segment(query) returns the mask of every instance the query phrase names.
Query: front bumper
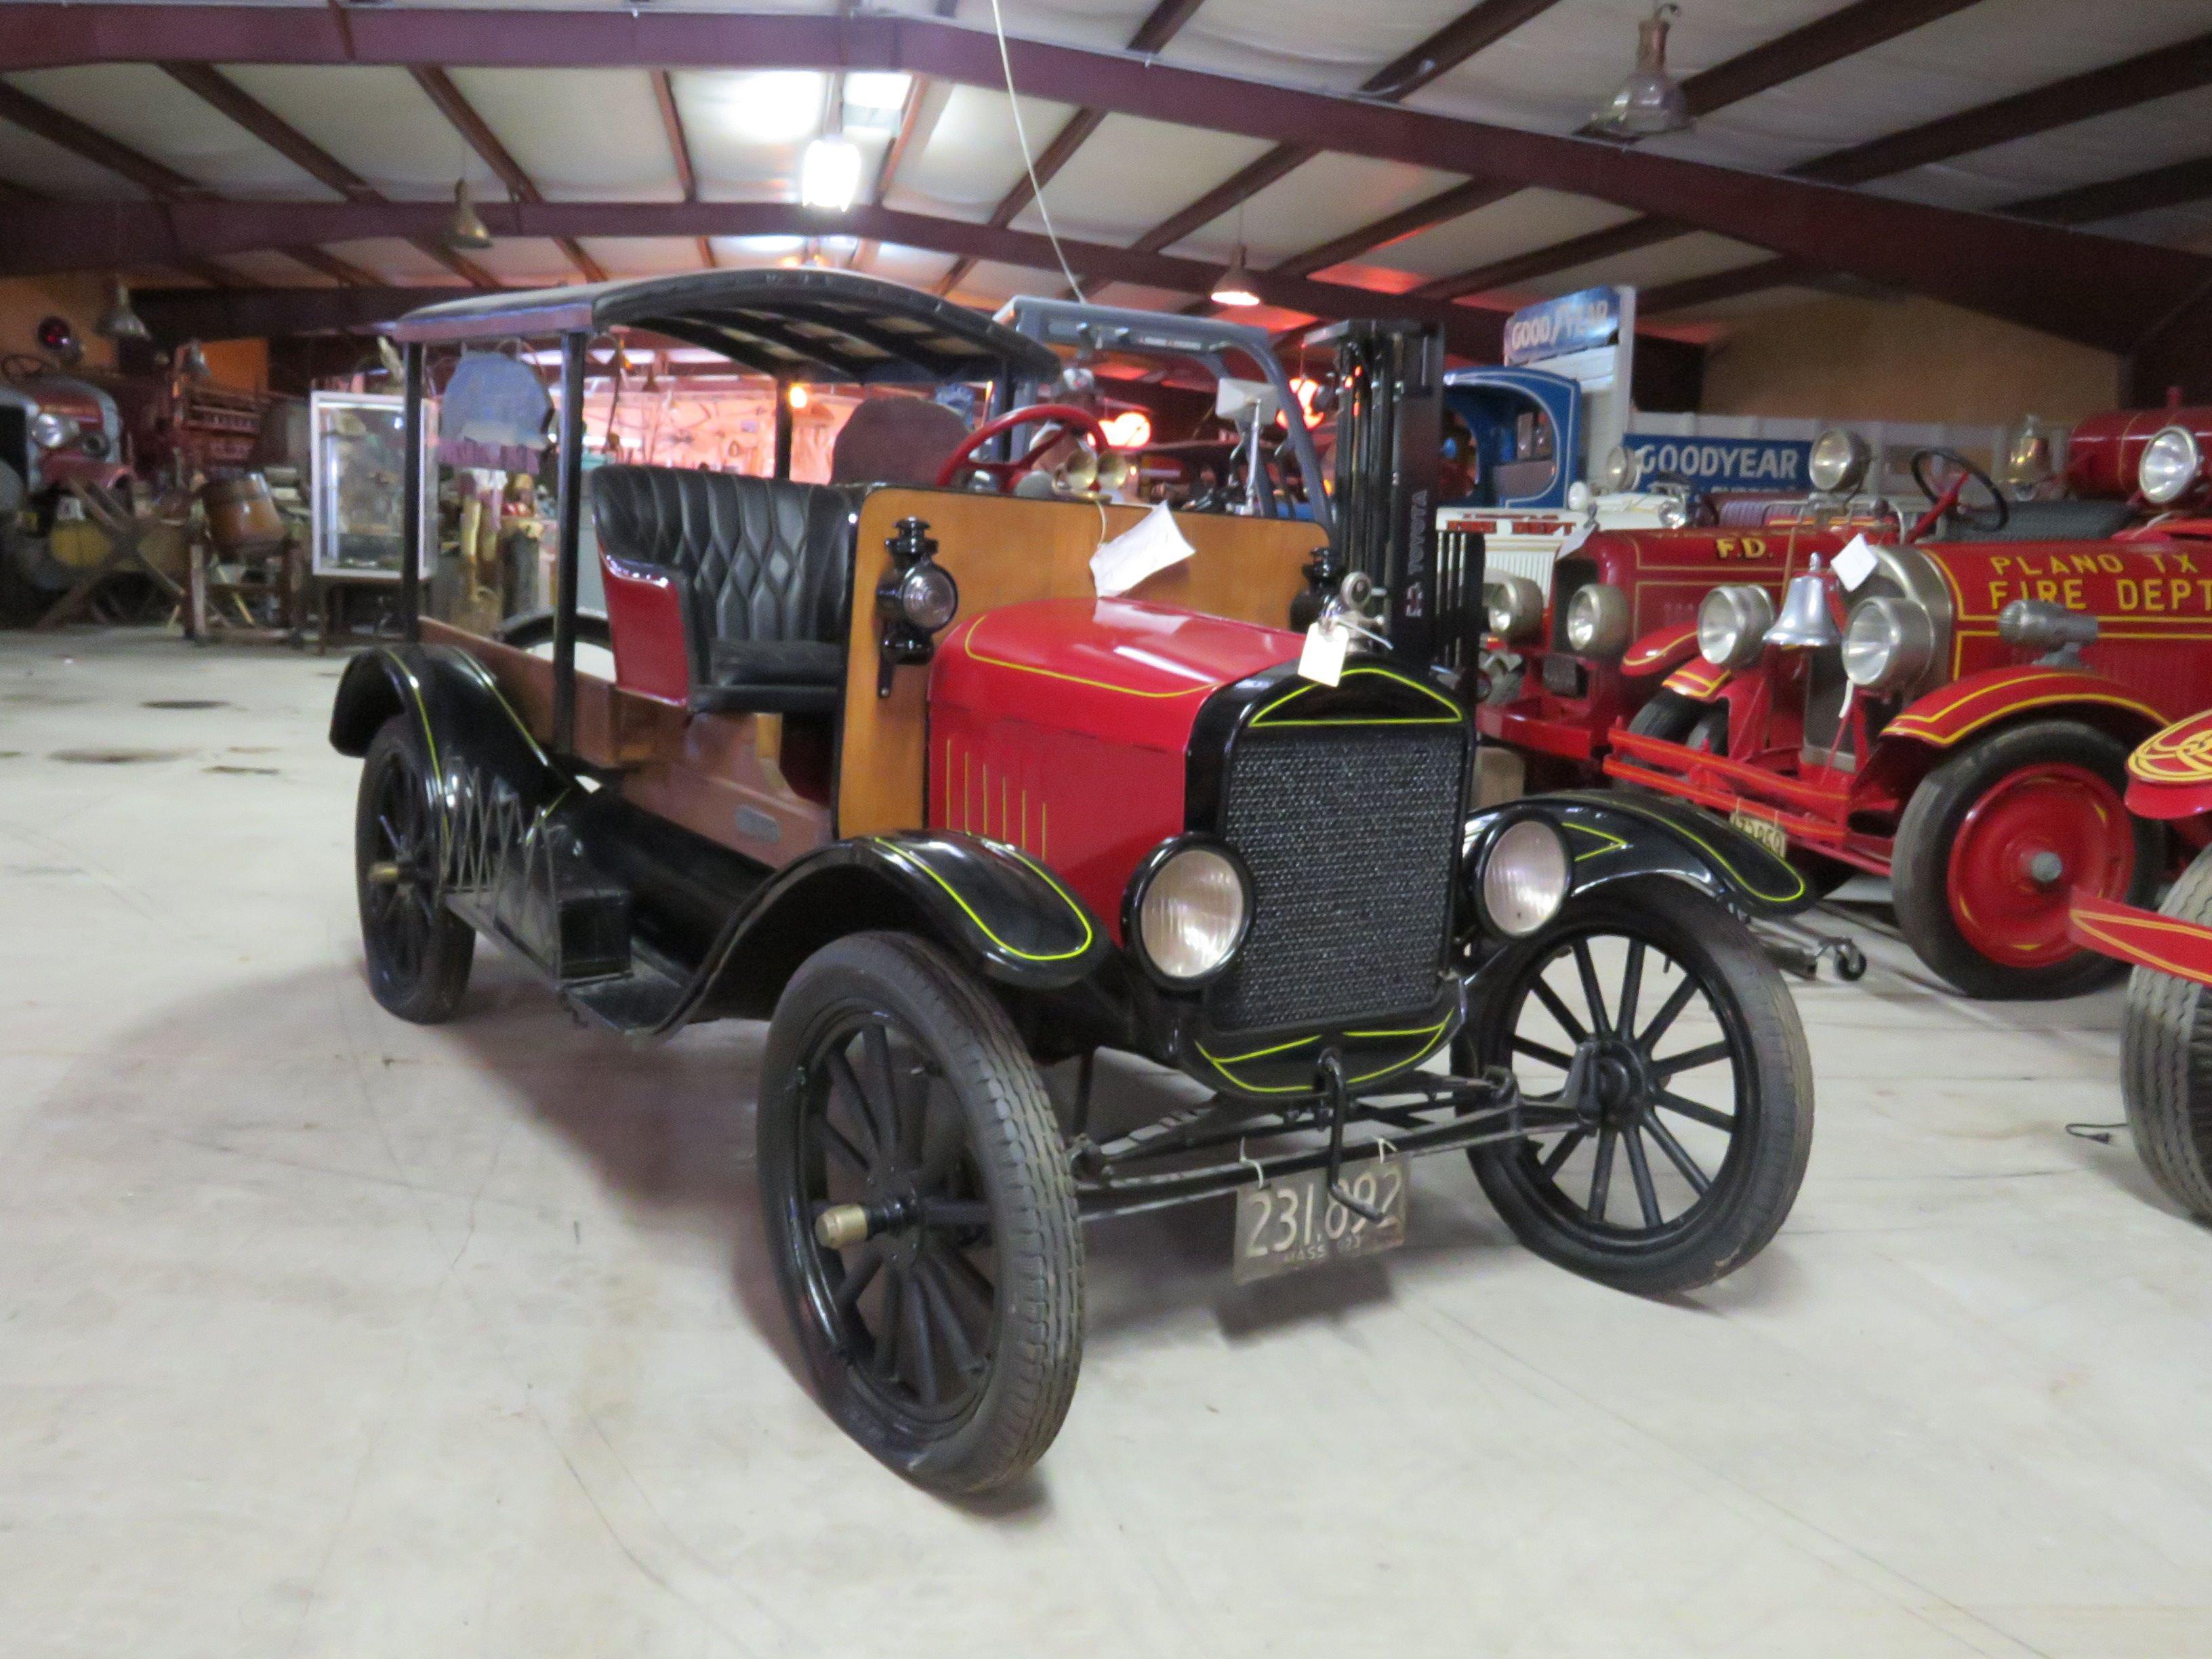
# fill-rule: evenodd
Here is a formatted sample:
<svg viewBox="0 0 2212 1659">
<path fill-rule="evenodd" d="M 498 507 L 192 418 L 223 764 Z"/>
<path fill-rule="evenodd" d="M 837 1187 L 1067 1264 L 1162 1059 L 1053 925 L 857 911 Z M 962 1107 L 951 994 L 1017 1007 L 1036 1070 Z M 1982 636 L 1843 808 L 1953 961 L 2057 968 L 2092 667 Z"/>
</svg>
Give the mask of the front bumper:
<svg viewBox="0 0 2212 1659">
<path fill-rule="evenodd" d="M 1728 759 L 1618 727 L 1611 735 L 1611 751 L 1602 763 L 1607 776 L 1686 800 L 1729 817 L 1741 813 L 1777 824 L 1792 843 L 1873 873 L 1888 874 L 1893 841 L 1849 828 L 1852 800 L 1848 781 L 1835 785 L 1805 780 L 1750 762 Z"/>
</svg>

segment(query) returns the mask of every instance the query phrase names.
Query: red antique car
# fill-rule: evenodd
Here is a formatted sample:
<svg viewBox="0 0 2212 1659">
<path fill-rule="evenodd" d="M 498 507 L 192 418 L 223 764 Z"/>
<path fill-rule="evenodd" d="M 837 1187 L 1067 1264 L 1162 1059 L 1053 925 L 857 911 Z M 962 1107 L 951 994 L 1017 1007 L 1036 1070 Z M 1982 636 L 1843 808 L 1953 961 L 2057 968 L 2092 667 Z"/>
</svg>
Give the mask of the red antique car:
<svg viewBox="0 0 2212 1659">
<path fill-rule="evenodd" d="M 2202 848 L 2154 913 L 2087 893 L 2075 895 L 2069 924 L 2075 942 L 2133 967 L 2124 1028 L 2123 1091 L 2130 1127 L 2144 1164 L 2167 1194 L 2202 1219 L 2212 1220 L 2212 1018 L 2202 988 L 2212 985 L 2212 711 L 2162 729 L 2129 757 L 2126 805 L 2137 816 L 2172 824 L 2178 834 Z"/>
<path fill-rule="evenodd" d="M 2068 937 L 2069 893 L 2146 902 L 2167 867 L 2163 836 L 2122 805 L 2126 754 L 2150 732 L 2212 696 L 2212 521 L 2197 509 L 2211 485 L 2212 409 L 2100 417 L 2077 428 L 2069 465 L 2071 499 L 2008 502 L 1964 459 L 1923 452 L 1914 462 L 1923 479 L 1939 461 L 1955 474 L 1906 537 L 1868 542 L 1795 579 L 1778 614 L 1770 588 L 1741 584 L 1716 588 L 1699 607 L 1699 661 L 1676 675 L 1631 727 L 1614 733 L 1607 775 L 1723 811 L 1824 879 L 1863 871 L 1891 878 L 1901 929 L 1923 960 L 1967 994 L 1993 998 L 2070 995 L 2108 976 L 2111 966 Z M 1987 498 L 1973 510 L 1960 504 L 1970 480 Z"/>
<path fill-rule="evenodd" d="M 100 387 L 26 355 L 12 354 L 0 363 L 0 617 L 35 616 L 83 574 L 52 556 L 48 542 L 54 523 L 74 484 L 99 491 L 113 489 L 130 475 L 123 427 L 115 398 Z"/>
<path fill-rule="evenodd" d="M 807 1369 L 836 1421 L 880 1460 L 927 1486 L 972 1492 L 1019 1474 L 1050 1444 L 1073 1395 L 1083 1346 L 1083 1220 L 1234 1196 L 1233 1270 L 1256 1275 L 1370 1252 L 1406 1237 L 1406 1158 L 1461 1152 L 1517 1237 L 1577 1272 L 1648 1294 L 1704 1285 L 1749 1260 L 1782 1224 L 1810 1153 L 1811 1062 L 1790 996 L 1739 915 L 1789 903 L 1796 884 L 1759 846 L 1676 804 L 1564 795 L 1469 811 L 1473 724 L 1437 659 L 1480 639 L 1468 569 L 1437 557 L 1425 491 L 1351 456 L 1437 453 L 1406 439 L 1433 426 L 1441 331 L 1353 329 L 1339 359 L 1348 419 L 1380 435 L 1340 452 L 1330 556 L 1343 580 L 1306 637 L 1279 626 L 1307 585 L 1315 531 L 1298 520 L 1180 514 L 1193 555 L 1103 598 L 1091 563 L 1102 541 L 1145 516 L 1122 507 L 897 484 L 943 465 L 939 448 L 837 485 L 584 460 L 587 353 L 608 332 L 699 343 L 784 378 L 899 388 L 1050 378 L 1051 352 L 952 304 L 843 270 L 726 270 L 445 303 L 404 319 L 411 473 L 428 386 L 467 346 L 550 336 L 560 346 L 558 543 L 549 659 L 535 618 L 487 628 L 464 550 L 441 544 L 425 579 L 423 493 L 406 480 L 401 640 L 356 656 L 337 690 L 331 740 L 363 763 L 355 822 L 357 896 L 370 989 L 395 1016 L 429 1024 L 460 1012 L 479 936 L 520 955 L 580 1016 L 641 1039 L 723 1017 L 769 1019 L 755 1127 L 765 1239 Z M 1092 1108 L 1091 1057 L 1131 1050 L 1194 1084 L 1149 1111 Z M 1346 655 L 1344 611 L 1370 582 L 1384 602 L 1389 647 Z M 609 605 L 596 628 L 577 605 L 587 507 Z M 578 663 L 586 634 L 611 645 L 611 678 Z"/>
</svg>

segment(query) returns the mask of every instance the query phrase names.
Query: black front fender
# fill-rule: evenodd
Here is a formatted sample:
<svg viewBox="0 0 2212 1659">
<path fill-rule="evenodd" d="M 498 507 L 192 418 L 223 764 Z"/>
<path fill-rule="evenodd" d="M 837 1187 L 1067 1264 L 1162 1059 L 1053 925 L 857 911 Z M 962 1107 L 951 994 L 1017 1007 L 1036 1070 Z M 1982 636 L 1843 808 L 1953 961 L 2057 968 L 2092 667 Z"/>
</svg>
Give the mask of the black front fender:
<svg viewBox="0 0 2212 1659">
<path fill-rule="evenodd" d="M 1480 812 L 1469 820 L 1467 846 L 1473 852 L 1494 831 L 1518 817 L 1538 817 L 1559 828 L 1573 858 L 1571 894 L 1582 893 L 1612 882 L 1662 875 L 1687 882 L 1748 915 L 1786 915 L 1804 909 L 1814 896 L 1799 871 L 1723 821 L 1698 808 L 1662 797 L 1620 793 L 1563 792 L 1528 797 Z M 1468 879 L 1475 877 L 1475 863 L 1469 861 Z"/>
<path fill-rule="evenodd" d="M 922 933 L 986 979 L 1018 993 L 1051 994 L 1091 981 L 1115 952 L 1099 920 L 1051 873 L 1016 849 L 967 835 L 933 831 L 908 831 L 835 842 L 778 871 L 725 927 L 687 1006 L 668 1022 L 671 1025 L 703 1002 L 714 1012 L 765 1016 L 792 973 L 817 949 L 847 933 L 893 927 Z"/>
</svg>

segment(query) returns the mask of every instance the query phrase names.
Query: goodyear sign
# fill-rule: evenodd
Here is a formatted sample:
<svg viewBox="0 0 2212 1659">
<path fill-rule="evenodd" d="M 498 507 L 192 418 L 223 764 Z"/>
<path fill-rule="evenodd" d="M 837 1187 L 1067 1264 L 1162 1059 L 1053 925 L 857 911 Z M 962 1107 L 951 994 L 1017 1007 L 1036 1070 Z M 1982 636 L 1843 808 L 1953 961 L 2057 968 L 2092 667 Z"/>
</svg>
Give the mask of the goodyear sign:
<svg viewBox="0 0 2212 1659">
<path fill-rule="evenodd" d="M 1807 490 L 1807 463 L 1811 446 L 1808 441 L 1638 434 L 1632 432 L 1625 439 L 1626 447 L 1638 458 L 1644 478 L 1672 476 L 1703 490 L 1793 493 Z"/>
<path fill-rule="evenodd" d="M 1509 366 L 1527 365 L 1616 343 L 1619 335 L 1622 312 L 1620 298 L 1615 288 L 1601 287 L 1577 292 L 1524 307 L 1509 317 L 1504 331 L 1503 362 Z"/>
</svg>

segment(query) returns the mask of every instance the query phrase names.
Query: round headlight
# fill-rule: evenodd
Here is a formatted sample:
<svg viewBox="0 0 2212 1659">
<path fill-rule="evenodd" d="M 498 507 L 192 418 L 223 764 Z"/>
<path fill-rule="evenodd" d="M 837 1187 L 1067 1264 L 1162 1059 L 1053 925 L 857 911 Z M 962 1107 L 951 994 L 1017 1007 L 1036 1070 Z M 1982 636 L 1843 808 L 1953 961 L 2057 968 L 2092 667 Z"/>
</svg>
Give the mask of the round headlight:
<svg viewBox="0 0 2212 1659">
<path fill-rule="evenodd" d="M 29 434 L 33 442 L 45 450 L 58 448 L 76 437 L 80 424 L 72 417 L 47 410 L 33 417 L 28 427 Z"/>
<path fill-rule="evenodd" d="M 1492 839 L 1482 861 L 1478 886 L 1484 916 L 1493 929 L 1511 938 L 1523 938 L 1536 932 L 1553 919 L 1565 898 L 1570 884 L 1571 864 L 1562 835 L 1542 818 L 1522 817 L 1507 826 Z"/>
<path fill-rule="evenodd" d="M 1749 585 L 1727 585 L 1711 590 L 1699 607 L 1697 627 L 1699 652 L 1713 665 L 1734 669 L 1747 667 L 1758 659 L 1766 634 L 1776 618 L 1772 597 L 1763 588 Z"/>
<path fill-rule="evenodd" d="M 1856 434 L 1844 428 L 1830 428 L 1819 434 L 1813 445 L 1808 459 L 1808 477 L 1815 489 L 1828 495 L 1854 490 L 1865 477 L 1870 455 L 1864 441 Z"/>
<path fill-rule="evenodd" d="M 1911 685 L 1923 675 L 1935 654 L 1934 625 L 1924 606 L 1895 597 L 1875 597 L 1861 602 L 1850 614 L 1842 646 L 1844 672 L 1852 684 L 1869 692 L 1886 692 Z"/>
<path fill-rule="evenodd" d="M 2175 426 L 2162 428 L 2148 442 L 2138 461 L 2138 484 L 2143 496 L 2155 505 L 2167 506 L 2186 494 L 2195 483 L 2201 465 L 2201 454 L 2195 437 L 2188 429 Z"/>
<path fill-rule="evenodd" d="M 909 569 L 900 581 L 897 592 L 899 608 L 906 621 L 921 631 L 933 633 L 944 628 L 953 619 L 958 606 L 958 589 L 950 572 L 933 563 L 921 563 Z"/>
<path fill-rule="evenodd" d="M 1687 502 L 1681 496 L 1670 495 L 1661 501 L 1655 513 L 1661 528 L 1674 530 L 1683 528 L 1689 521 L 1689 510 Z"/>
<path fill-rule="evenodd" d="M 1533 637 L 1540 630 L 1546 601 L 1541 589 L 1529 579 L 1516 575 L 1503 577 L 1485 586 L 1488 623 L 1492 632 L 1510 641 Z"/>
<path fill-rule="evenodd" d="M 1139 868 L 1133 904 L 1134 939 L 1150 968 L 1162 978 L 1180 984 L 1194 984 L 1223 969 L 1242 943 L 1251 912 L 1249 884 L 1243 870 L 1227 850 L 1199 843 L 1177 846 Z"/>
<path fill-rule="evenodd" d="M 1608 493 L 1624 493 L 1633 489 L 1638 482 L 1641 468 L 1636 455 L 1625 446 L 1616 445 L 1607 453 L 1599 475 L 1601 487 Z"/>
<path fill-rule="evenodd" d="M 1579 655 L 1609 656 L 1624 650 L 1629 641 L 1630 617 L 1628 600 L 1620 588 L 1606 583 L 1590 583 L 1577 590 L 1569 601 L 1565 623 L 1565 638 L 1571 651 Z"/>
</svg>

